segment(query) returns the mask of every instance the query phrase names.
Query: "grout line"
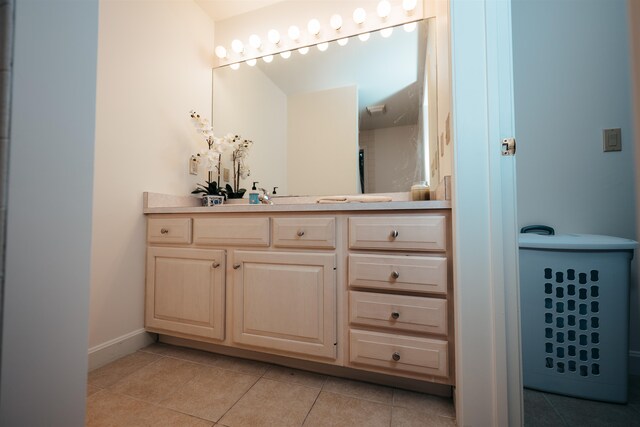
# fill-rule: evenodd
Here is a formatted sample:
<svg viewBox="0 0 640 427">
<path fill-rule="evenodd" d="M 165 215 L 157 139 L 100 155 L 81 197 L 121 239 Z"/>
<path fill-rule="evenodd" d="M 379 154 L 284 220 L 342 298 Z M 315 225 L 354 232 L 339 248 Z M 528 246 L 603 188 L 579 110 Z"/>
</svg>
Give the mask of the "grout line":
<svg viewBox="0 0 640 427">
<path fill-rule="evenodd" d="M 542 392 L 543 398 L 556 414 L 559 418 L 563 424 L 563 425 L 568 426 L 568 424 L 564 418 L 561 414 L 555 407 L 552 402 L 548 398 L 546 393 Z"/>
<path fill-rule="evenodd" d="M 313 403 L 310 407 L 301 424 L 301 426 L 303 426 L 312 410 L 316 403 L 319 397 L 322 392 L 322 388 L 321 388 L 315 398 Z"/>
<path fill-rule="evenodd" d="M 220 423 L 218 422 L 223 419 L 225 415 L 231 411 L 244 397 L 262 378 L 263 377 L 258 377 L 254 383 L 232 404 L 218 419 L 216 422 L 216 425 Z M 220 424 L 223 425 L 225 424 Z"/>
</svg>

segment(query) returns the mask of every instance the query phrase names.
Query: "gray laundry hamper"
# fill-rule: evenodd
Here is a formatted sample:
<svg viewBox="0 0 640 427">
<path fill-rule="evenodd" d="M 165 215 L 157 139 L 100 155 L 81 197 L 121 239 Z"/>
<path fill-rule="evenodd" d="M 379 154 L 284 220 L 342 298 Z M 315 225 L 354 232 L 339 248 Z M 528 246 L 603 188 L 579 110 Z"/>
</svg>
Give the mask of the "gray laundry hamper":
<svg viewBox="0 0 640 427">
<path fill-rule="evenodd" d="M 637 241 L 607 236 L 570 234 L 556 235 L 520 234 L 520 284 L 523 381 L 525 387 L 583 398 L 622 403 L 627 401 L 628 327 L 629 318 L 628 299 L 630 261 Z"/>
</svg>

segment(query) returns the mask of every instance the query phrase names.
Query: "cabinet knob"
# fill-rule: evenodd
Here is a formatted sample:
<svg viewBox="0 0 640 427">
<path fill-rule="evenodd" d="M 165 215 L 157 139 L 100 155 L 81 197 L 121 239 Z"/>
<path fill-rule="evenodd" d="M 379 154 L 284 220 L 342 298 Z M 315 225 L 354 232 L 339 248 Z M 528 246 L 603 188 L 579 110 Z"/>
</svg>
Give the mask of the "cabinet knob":
<svg viewBox="0 0 640 427">
<path fill-rule="evenodd" d="M 399 352 L 394 352 L 392 356 L 392 359 L 395 361 L 399 361 L 401 357 L 400 356 Z"/>
<path fill-rule="evenodd" d="M 397 238 L 399 236 L 399 232 L 396 230 L 392 230 L 390 234 L 390 237 L 393 239 Z"/>
<path fill-rule="evenodd" d="M 394 319 L 398 319 L 400 317 L 400 313 L 396 311 L 395 311 L 391 313 L 391 317 Z"/>
<path fill-rule="evenodd" d="M 297 232 L 297 236 L 301 237 L 304 236 L 305 232 L 303 230 L 300 230 Z"/>
<path fill-rule="evenodd" d="M 160 230 L 161 234 L 165 235 L 163 234 L 167 234 L 169 233 L 169 229 L 165 228 L 163 228 Z"/>
<path fill-rule="evenodd" d="M 400 275 L 398 271 L 394 271 L 391 273 L 391 277 L 394 279 L 398 279 Z"/>
<path fill-rule="evenodd" d="M 240 265 L 242 264 L 238 263 L 233 265 L 233 269 L 237 270 L 238 269 L 242 266 Z"/>
<path fill-rule="evenodd" d="M 214 269 L 219 267 L 220 265 L 221 264 L 215 261 L 212 264 L 212 266 Z"/>
</svg>

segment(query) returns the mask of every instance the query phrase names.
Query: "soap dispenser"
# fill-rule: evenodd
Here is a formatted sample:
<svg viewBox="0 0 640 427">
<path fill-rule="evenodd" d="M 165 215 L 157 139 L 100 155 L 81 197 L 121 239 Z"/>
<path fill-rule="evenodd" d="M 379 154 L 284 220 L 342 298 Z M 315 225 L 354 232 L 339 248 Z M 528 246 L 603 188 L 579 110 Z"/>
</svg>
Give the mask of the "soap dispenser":
<svg viewBox="0 0 640 427">
<path fill-rule="evenodd" d="M 260 194 L 256 187 L 256 184 L 260 182 L 255 181 L 257 182 L 253 182 L 253 186 L 249 192 L 249 204 L 260 204 L 259 195 Z"/>
</svg>

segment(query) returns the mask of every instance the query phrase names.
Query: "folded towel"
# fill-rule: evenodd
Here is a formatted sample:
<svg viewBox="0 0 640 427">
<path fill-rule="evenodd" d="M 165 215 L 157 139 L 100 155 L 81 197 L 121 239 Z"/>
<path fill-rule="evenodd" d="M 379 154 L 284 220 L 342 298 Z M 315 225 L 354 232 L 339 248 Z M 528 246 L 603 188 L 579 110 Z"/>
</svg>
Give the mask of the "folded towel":
<svg viewBox="0 0 640 427">
<path fill-rule="evenodd" d="M 389 202 L 393 201 L 391 197 L 384 196 L 362 195 L 355 195 L 353 196 L 332 196 L 322 197 L 317 199 L 317 203 L 325 204 L 330 203 L 366 203 Z"/>
</svg>

